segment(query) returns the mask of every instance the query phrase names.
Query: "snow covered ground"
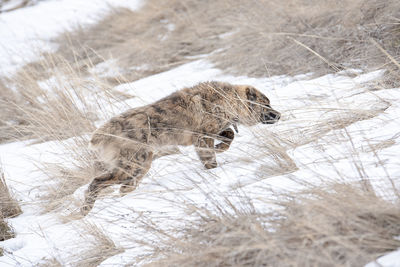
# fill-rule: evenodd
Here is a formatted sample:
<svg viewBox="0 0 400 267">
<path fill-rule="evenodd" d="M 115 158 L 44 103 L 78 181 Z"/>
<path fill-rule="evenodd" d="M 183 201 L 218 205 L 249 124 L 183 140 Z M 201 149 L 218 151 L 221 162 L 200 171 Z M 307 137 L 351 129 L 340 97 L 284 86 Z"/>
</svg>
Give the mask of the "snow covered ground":
<svg viewBox="0 0 400 267">
<path fill-rule="evenodd" d="M 106 230 L 110 237 L 122 247 L 129 247 L 129 237 L 135 234 L 134 220 L 132 211 L 182 216 L 168 201 L 160 202 L 161 198 L 174 200 L 174 191 L 185 191 L 185 196 L 199 203 L 208 203 L 201 191 L 216 185 L 223 193 L 240 187 L 250 196 L 262 195 L 259 189 L 269 186 L 276 188 L 286 188 L 297 185 L 292 178 L 299 177 L 308 181 L 315 180 L 315 173 L 327 179 L 357 179 L 356 166 L 346 160 L 347 155 L 354 152 L 349 141 L 345 138 L 341 143 L 334 137 L 344 133 L 341 129 L 330 131 L 323 137 L 313 140 L 312 132 L 321 120 L 325 122 L 338 117 L 345 119 L 349 110 L 376 111 L 382 113 L 370 119 L 354 123 L 346 128 L 352 134 L 354 144 L 363 151 L 358 155 L 372 177 L 374 184 L 380 188 L 390 184 L 381 182 L 387 177 L 399 177 L 400 173 L 395 152 L 399 151 L 398 116 L 400 108 L 396 100 L 400 97 L 400 90 L 396 89 L 370 92 L 361 86 L 361 82 L 367 82 L 379 76 L 381 72 L 359 74 L 355 79 L 342 75 L 328 75 L 314 80 L 303 80 L 306 76 L 292 78 L 284 77 L 275 77 L 268 79 L 257 79 L 227 76 L 204 61 L 196 61 L 166 72 L 128 84 L 121 85 L 117 88 L 138 96 L 127 102 L 132 107 L 152 102 L 184 86 L 188 86 L 204 80 L 225 80 L 234 83 L 243 83 L 255 85 L 270 97 L 272 105 L 283 113 L 282 121 L 275 125 L 259 125 L 253 128 L 239 127 L 239 133 L 230 150 L 218 156 L 219 168 L 211 170 L 204 171 L 192 148 L 181 148 L 183 155 L 175 155 L 162 158 L 155 161 L 149 173 L 136 191 L 122 198 L 115 192 L 98 201 L 92 212 L 84 219 Z M 23 214 L 10 220 L 18 236 L 2 243 L 7 253 L 0 261 L 12 265 L 17 263 L 27 266 L 49 257 L 55 257 L 64 264 L 80 242 L 79 227 L 79 220 L 66 223 L 60 221 L 58 212 L 41 214 L 40 195 L 47 178 L 36 171 L 36 167 L 32 162 L 32 158 L 47 162 L 55 162 L 63 156 L 65 148 L 54 142 L 33 145 L 20 142 L 0 146 L 0 153 L 6 176 L 11 187 L 16 189 L 17 195 L 22 204 Z M 290 158 L 299 169 L 285 175 L 273 175 L 267 179 L 261 179 L 257 174 L 261 168 L 274 168 L 274 162 L 264 150 L 272 149 L 259 144 L 259 140 L 270 136 L 280 136 L 296 144 L 287 152 Z M 132 248 L 105 261 L 103 265 L 124 263 L 124 257 L 131 260 L 137 248 Z M 367 149 L 372 145 L 378 145 L 389 141 L 391 146 L 379 148 L 379 160 L 384 161 L 386 169 L 375 168 L 377 159 L 373 152 Z M 76 192 L 75 197 L 80 199 L 85 186 Z M 305 109 L 310 110 L 310 105 L 315 105 L 315 111 L 304 114 Z M 335 86 L 335 93 L 343 98 L 331 94 L 331 87 Z M 325 157 L 332 157 L 334 161 L 326 161 Z M 338 170 L 348 177 L 343 177 L 336 172 Z M 118 217 L 122 223 L 114 222 Z M 260 203 L 259 209 L 266 208 Z M 78 207 L 69 206 L 72 210 Z M 316 105 L 314 98 L 319 100 Z M 336 140 L 332 144 L 329 140 Z"/>
<path fill-rule="evenodd" d="M 134 10 L 140 8 L 142 4 L 142 0 L 92 0 L 88 1 L 70 0 L 52 0 L 50 1 L 40 1 L 36 5 L 30 6 L 5 13 L 1 13 L 0 18 L 0 31 L 1 35 L 0 42 L 0 75 L 5 75 L 13 73 L 19 67 L 26 63 L 40 58 L 40 53 L 45 52 L 54 52 L 58 46 L 50 41 L 64 31 L 73 29 L 79 26 L 86 26 L 97 22 L 100 18 L 114 7 L 125 7 Z"/>
<path fill-rule="evenodd" d="M 203 59 L 186 64 L 171 70 L 130 83 L 118 85 L 115 89 L 136 96 L 117 107 L 109 110 L 110 116 L 119 113 L 128 106 L 135 107 L 150 103 L 183 87 L 193 85 L 201 81 L 216 80 L 239 84 L 252 84 L 269 97 L 274 108 L 282 113 L 281 122 L 273 125 L 260 125 L 250 128 L 240 126 L 234 142 L 229 150 L 217 156 L 219 167 L 211 170 L 204 170 L 192 147 L 181 147 L 181 154 L 164 157 L 154 161 L 150 171 L 137 190 L 123 197 L 114 190 L 96 202 L 94 209 L 84 218 L 66 221 L 60 218 L 60 214 L 77 211 L 86 186 L 79 188 L 72 197 L 77 200 L 65 204 L 61 210 L 43 213 L 42 198 L 48 178 L 39 171 L 34 162 L 62 162 L 68 152 L 58 141 L 31 145 L 27 141 L 0 145 L 0 157 L 8 183 L 14 190 L 23 210 L 22 215 L 9 220 L 16 233 L 16 237 L 0 243 L 6 254 L 0 258 L 0 266 L 33 266 L 53 257 L 66 266 L 90 242 L 82 233 L 82 225 L 89 223 L 103 229 L 116 245 L 124 251 L 104 261 L 101 266 L 116 266 L 129 263 L 141 248 L 132 246 L 131 237 L 147 234 L 135 228 L 135 220 L 141 212 L 156 218 L 161 214 L 167 214 L 172 218 L 178 218 L 184 214 L 170 203 L 177 200 L 175 192 L 180 192 L 186 198 L 205 205 L 209 202 L 204 193 L 214 187 L 220 191 L 228 193 L 239 188 L 255 199 L 264 194 L 263 188 L 270 187 L 275 189 L 300 188 L 294 178 L 316 183 L 323 182 L 314 178 L 318 175 L 323 180 L 357 180 L 359 175 L 357 166 L 348 158 L 354 158 L 363 165 L 371 179 L 373 185 L 383 196 L 391 198 L 388 177 L 399 180 L 400 172 L 398 153 L 400 146 L 400 103 L 400 89 L 372 90 L 371 83 L 382 75 L 383 71 L 366 73 L 356 70 L 310 79 L 307 74 L 294 77 L 280 76 L 260 79 L 230 76 Z M 45 50 L 53 48 L 49 40 L 63 30 L 78 24 L 85 25 L 95 22 L 98 15 L 114 6 L 126 5 L 132 8 L 139 8 L 142 1 L 85 1 L 58 0 L 41 2 L 34 6 L 0 15 L 0 31 L 2 35 L 0 47 L 1 68 L 0 73 L 10 73 L 19 67 L 23 62 L 36 59 L 38 55 L 38 46 Z M 400 266 L 400 252 L 396 251 L 381 258 L 367 266 Z M 268 209 L 263 202 L 256 203 L 257 209 Z M 282 165 L 286 167 L 287 173 L 280 172 Z M 277 142 L 261 143 L 271 139 Z"/>
</svg>

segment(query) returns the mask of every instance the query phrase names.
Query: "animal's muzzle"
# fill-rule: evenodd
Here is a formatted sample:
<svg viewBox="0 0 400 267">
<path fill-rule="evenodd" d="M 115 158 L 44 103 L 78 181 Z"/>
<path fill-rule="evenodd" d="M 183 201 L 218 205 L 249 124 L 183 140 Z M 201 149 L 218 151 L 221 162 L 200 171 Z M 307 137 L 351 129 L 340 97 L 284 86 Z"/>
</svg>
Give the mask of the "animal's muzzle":
<svg viewBox="0 0 400 267">
<path fill-rule="evenodd" d="M 280 116 L 281 116 L 279 112 L 274 110 L 270 110 L 266 113 L 262 114 L 262 118 L 261 119 L 262 123 L 267 124 L 273 124 L 277 122 L 280 118 Z"/>
</svg>

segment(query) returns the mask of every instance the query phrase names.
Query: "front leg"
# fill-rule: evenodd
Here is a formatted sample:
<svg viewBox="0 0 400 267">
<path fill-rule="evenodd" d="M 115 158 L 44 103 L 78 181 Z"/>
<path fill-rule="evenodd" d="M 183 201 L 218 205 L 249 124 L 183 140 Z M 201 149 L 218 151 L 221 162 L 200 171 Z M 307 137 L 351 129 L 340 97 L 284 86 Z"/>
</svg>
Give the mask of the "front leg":
<svg viewBox="0 0 400 267">
<path fill-rule="evenodd" d="M 227 129 L 223 131 L 218 134 L 217 139 L 221 141 L 221 143 L 217 144 L 215 147 L 217 153 L 220 153 L 225 151 L 228 150 L 233 140 L 235 135 L 233 130 L 230 128 Z"/>
<path fill-rule="evenodd" d="M 196 145 L 195 146 L 196 151 L 205 168 L 209 169 L 216 168 L 217 166 L 216 158 L 216 154 L 214 150 L 214 139 L 209 137 L 199 137 L 199 138 Z"/>
</svg>

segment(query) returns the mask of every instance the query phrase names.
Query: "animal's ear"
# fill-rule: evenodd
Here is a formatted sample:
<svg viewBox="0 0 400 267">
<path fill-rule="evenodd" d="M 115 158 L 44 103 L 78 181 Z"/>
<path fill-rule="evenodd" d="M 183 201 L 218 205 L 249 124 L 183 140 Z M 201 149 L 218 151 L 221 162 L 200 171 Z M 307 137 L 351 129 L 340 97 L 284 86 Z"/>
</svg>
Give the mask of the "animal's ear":
<svg viewBox="0 0 400 267">
<path fill-rule="evenodd" d="M 254 88 L 250 87 L 246 87 L 246 96 L 249 101 L 256 101 L 257 99 L 257 94 Z"/>
</svg>

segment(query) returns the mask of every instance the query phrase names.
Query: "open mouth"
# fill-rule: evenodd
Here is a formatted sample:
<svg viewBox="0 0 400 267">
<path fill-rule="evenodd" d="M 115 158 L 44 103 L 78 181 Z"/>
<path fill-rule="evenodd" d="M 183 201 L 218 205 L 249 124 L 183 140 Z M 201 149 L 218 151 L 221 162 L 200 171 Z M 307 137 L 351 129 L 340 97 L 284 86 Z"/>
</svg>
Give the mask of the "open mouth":
<svg viewBox="0 0 400 267">
<path fill-rule="evenodd" d="M 261 115 L 261 122 L 264 124 L 273 124 L 279 121 L 280 117 L 280 115 L 281 114 L 277 113 L 269 112 L 271 113 Z"/>
<path fill-rule="evenodd" d="M 263 120 L 262 123 L 265 124 L 273 124 L 279 121 L 275 119 L 273 120 Z"/>
</svg>

